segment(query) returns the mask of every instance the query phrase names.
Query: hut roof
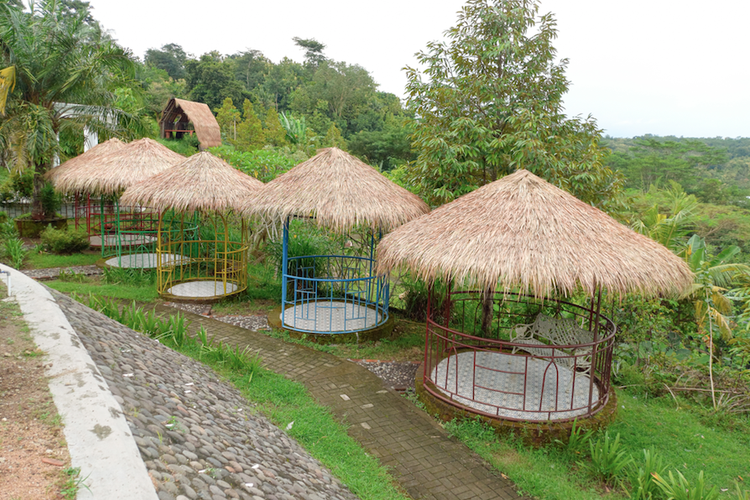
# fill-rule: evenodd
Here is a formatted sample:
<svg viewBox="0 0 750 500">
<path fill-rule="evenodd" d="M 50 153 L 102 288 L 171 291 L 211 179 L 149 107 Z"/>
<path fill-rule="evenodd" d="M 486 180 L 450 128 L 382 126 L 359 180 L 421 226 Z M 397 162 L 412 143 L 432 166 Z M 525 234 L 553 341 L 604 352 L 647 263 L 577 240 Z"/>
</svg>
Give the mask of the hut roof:
<svg viewBox="0 0 750 500">
<path fill-rule="evenodd" d="M 112 149 L 97 158 L 97 162 L 88 162 L 73 170 L 63 182 L 58 180 L 57 187 L 63 192 L 81 192 L 93 194 L 116 195 L 131 185 L 165 170 L 184 160 L 183 156 L 148 138 L 144 138 L 125 145 L 117 149 Z"/>
<path fill-rule="evenodd" d="M 188 121 L 192 123 L 199 141 L 201 150 L 211 147 L 221 145 L 221 133 L 219 124 L 207 104 L 202 103 L 173 98 L 168 103 L 162 113 L 160 124 L 169 123 L 173 123 L 178 116 L 183 115 L 187 119 L 182 121 Z"/>
<path fill-rule="evenodd" d="M 140 204 L 159 210 L 173 209 L 178 212 L 208 211 L 223 212 L 231 209 L 239 211 L 245 199 L 255 196 L 264 187 L 262 182 L 239 171 L 227 163 L 208 152 L 202 152 L 192 156 L 174 167 L 127 189 L 122 198 L 123 204 Z"/>
<path fill-rule="evenodd" d="M 678 294 L 687 290 L 693 282 L 693 275 L 685 263 L 662 245 L 629 229 L 602 212 L 525 170 L 519 171 L 478 189 L 436 209 L 429 214 L 402 226 L 384 237 L 377 248 L 378 272 L 388 272 L 403 263 L 429 282 L 439 277 L 483 288 L 519 289 L 540 297 L 548 296 L 553 292 L 569 294 L 582 288 L 591 293 L 599 286 L 613 293 L 639 292 L 645 295 Z"/>
<path fill-rule="evenodd" d="M 75 192 L 76 181 L 81 178 L 75 173 L 78 169 L 90 166 L 94 167 L 101 164 L 102 157 L 113 152 L 117 151 L 127 145 L 115 137 L 100 144 L 52 169 L 45 175 L 46 179 L 53 183 L 56 189 L 61 192 Z"/>
<path fill-rule="evenodd" d="M 262 192 L 255 199 L 247 200 L 244 212 L 248 215 L 259 214 L 281 222 L 290 216 L 314 216 L 318 224 L 339 232 L 345 232 L 357 225 L 365 225 L 377 230 L 389 231 L 396 227 L 429 211 L 429 207 L 417 196 L 392 182 L 373 168 L 351 155 L 337 148 L 321 149 L 318 154 L 266 184 Z"/>
</svg>

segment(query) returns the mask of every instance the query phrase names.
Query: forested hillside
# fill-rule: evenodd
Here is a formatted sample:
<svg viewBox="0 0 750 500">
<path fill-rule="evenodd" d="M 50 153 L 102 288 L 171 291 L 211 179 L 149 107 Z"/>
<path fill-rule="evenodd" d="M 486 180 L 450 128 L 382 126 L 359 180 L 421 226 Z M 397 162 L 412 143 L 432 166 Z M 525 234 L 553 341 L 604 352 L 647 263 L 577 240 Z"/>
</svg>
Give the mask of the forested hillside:
<svg viewBox="0 0 750 500">
<path fill-rule="evenodd" d="M 172 96 L 206 103 L 216 113 L 222 128 L 225 143 L 241 150 L 254 150 L 266 145 L 316 147 L 337 145 L 386 170 L 412 157 L 408 133 L 404 119 L 409 115 L 396 95 L 377 90 L 377 83 L 366 69 L 356 64 L 331 60 L 325 56 L 325 45 L 315 40 L 295 38 L 295 42 L 304 55 L 304 63 L 298 63 L 286 57 L 276 64 L 255 49 L 224 56 L 215 51 L 196 56 L 188 56 L 178 43 L 148 50 L 143 61 L 138 63 L 139 94 L 134 101 L 135 109 L 154 125 L 166 101 Z"/>
</svg>

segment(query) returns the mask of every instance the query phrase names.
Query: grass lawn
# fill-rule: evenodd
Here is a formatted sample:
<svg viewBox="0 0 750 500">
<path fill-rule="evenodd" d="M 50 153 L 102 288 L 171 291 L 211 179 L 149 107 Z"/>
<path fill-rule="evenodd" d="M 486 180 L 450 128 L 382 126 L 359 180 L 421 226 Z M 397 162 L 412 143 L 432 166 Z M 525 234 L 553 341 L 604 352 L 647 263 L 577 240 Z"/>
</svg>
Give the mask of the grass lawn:
<svg viewBox="0 0 750 500">
<path fill-rule="evenodd" d="M 102 257 L 100 251 L 88 251 L 84 253 L 68 255 L 58 255 L 43 253 L 30 252 L 25 261 L 25 269 L 38 269 L 62 267 L 67 267 L 93 265 Z"/>
<path fill-rule="evenodd" d="M 739 431 L 730 431 L 703 421 L 700 416 L 683 405 L 678 409 L 672 397 L 644 399 L 643 395 L 620 389 L 618 393 L 618 414 L 615 422 L 606 429 L 612 437 L 619 433 L 623 448 L 639 466 L 643 460 L 643 450 L 653 447 L 669 470 L 679 470 L 693 485 L 701 469 L 708 484 L 717 486 L 721 493 L 720 498 L 734 498 L 735 480 L 744 485 L 750 478 L 750 435 Z M 550 445 L 536 449 L 523 444 L 520 438 L 512 436 L 498 437 L 494 432 L 475 420 L 467 419 L 446 424 L 446 428 L 501 472 L 506 475 L 526 494 L 545 500 L 630 498 L 620 485 L 609 489 L 582 465 L 588 462 L 585 456 L 572 454 L 560 445 Z"/>
<path fill-rule="evenodd" d="M 68 294 L 75 293 L 82 296 L 86 296 L 90 294 L 102 297 L 107 297 L 120 300 L 143 302 L 151 302 L 156 301 L 159 297 L 154 284 L 146 284 L 138 286 L 132 286 L 120 283 L 116 284 L 106 284 L 101 277 L 86 277 L 84 282 L 70 282 L 57 280 L 45 282 L 46 285 L 62 293 Z"/>
<path fill-rule="evenodd" d="M 612 437 L 619 434 L 623 449 L 639 465 L 643 459 L 643 449 L 653 446 L 670 470 L 678 470 L 692 483 L 703 469 L 708 484 L 722 489 L 721 498 L 733 498 L 734 481 L 750 481 L 750 433 L 729 430 L 722 424 L 722 415 L 709 416 L 705 410 L 697 410 L 682 400 L 679 407 L 673 398 L 653 398 L 635 390 L 618 390 L 618 412 L 616 421 L 607 429 Z M 476 421 L 465 420 L 445 424 L 447 429 L 515 483 L 525 494 L 542 499 L 618 499 L 629 497 L 617 480 L 609 488 L 584 466 L 589 462 L 587 453 L 576 455 L 556 444 L 534 449 L 524 445 L 520 438 L 512 436 L 499 437 Z M 352 453 L 330 439 L 330 435 L 316 419 L 325 419 L 325 409 L 312 407 L 300 401 L 309 396 L 282 377 L 269 373 L 255 375 L 251 383 L 243 383 L 241 376 L 228 371 L 222 373 L 245 393 L 249 399 L 261 403 L 264 412 L 278 425 L 284 426 L 294 419 L 294 428 L 290 433 L 334 470 L 339 467 L 324 457 Z M 380 341 L 345 345 L 318 345 L 305 340 L 292 340 L 285 332 L 273 331 L 270 335 L 328 352 L 343 358 L 391 360 L 422 360 L 425 325 L 397 318 L 393 336 Z M 214 306 L 213 314 L 262 314 L 277 306 L 281 291 L 271 266 L 251 266 L 248 291 Z M 88 278 L 83 283 L 55 281 L 48 285 L 64 293 L 93 294 L 124 300 L 151 302 L 158 298 L 153 284 L 104 284 L 100 278 Z M 740 429 L 750 428 L 750 422 L 741 419 Z M 311 424 L 300 424 L 303 414 L 311 419 Z M 378 494 L 367 498 L 392 498 Z M 346 467 L 360 467 L 349 463 Z"/>
</svg>

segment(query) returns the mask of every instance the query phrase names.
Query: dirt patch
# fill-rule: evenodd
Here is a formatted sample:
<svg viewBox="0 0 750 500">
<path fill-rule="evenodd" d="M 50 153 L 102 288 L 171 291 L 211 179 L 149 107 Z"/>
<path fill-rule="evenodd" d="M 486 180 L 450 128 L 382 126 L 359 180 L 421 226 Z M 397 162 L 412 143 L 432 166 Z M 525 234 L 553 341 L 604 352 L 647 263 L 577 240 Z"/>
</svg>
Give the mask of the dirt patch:
<svg viewBox="0 0 750 500">
<path fill-rule="evenodd" d="M 38 350 L 28 332 L 17 304 L 13 301 L 2 301 L 0 305 L 0 399 L 0 500 L 25 499 L 55 500 L 65 498 L 60 494 L 68 477 L 64 471 L 71 464 L 57 411 L 52 399 L 44 373 L 42 353 Z M 0 283 L 0 297 L 6 297 L 6 289 Z"/>
</svg>

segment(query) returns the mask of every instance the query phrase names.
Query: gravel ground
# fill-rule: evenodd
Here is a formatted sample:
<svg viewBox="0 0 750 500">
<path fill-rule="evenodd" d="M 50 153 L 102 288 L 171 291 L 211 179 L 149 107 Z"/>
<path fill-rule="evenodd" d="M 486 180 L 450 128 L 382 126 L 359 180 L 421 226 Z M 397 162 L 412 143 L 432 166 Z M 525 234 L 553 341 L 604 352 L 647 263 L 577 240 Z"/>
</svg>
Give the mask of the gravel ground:
<svg viewBox="0 0 750 500">
<path fill-rule="evenodd" d="M 419 366 L 419 362 L 405 361 L 401 362 L 397 361 L 357 360 L 351 360 L 366 368 L 382 379 L 383 379 L 387 386 L 399 392 L 404 392 L 415 387 L 415 375 Z"/>
<path fill-rule="evenodd" d="M 94 265 L 88 265 L 86 266 L 77 266 L 62 268 L 48 268 L 32 270 L 21 270 L 25 275 L 37 280 L 51 280 L 57 278 L 61 269 L 78 274 L 82 274 L 87 276 L 96 275 L 100 275 L 104 272 L 100 268 Z"/>
<path fill-rule="evenodd" d="M 115 322 L 59 294 L 54 295 L 84 344 L 123 410 L 160 500 L 189 500 L 203 499 L 222 500 L 226 498 L 282 500 L 353 500 L 357 499 L 330 472 L 282 431 L 257 413 L 234 388 L 221 382 L 211 369 Z"/>
</svg>

